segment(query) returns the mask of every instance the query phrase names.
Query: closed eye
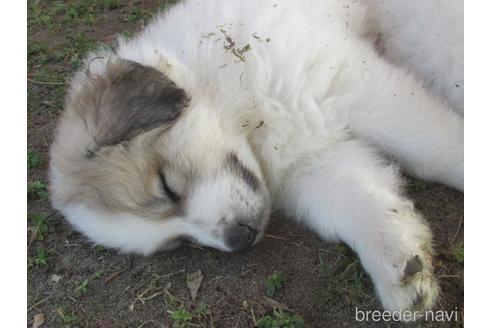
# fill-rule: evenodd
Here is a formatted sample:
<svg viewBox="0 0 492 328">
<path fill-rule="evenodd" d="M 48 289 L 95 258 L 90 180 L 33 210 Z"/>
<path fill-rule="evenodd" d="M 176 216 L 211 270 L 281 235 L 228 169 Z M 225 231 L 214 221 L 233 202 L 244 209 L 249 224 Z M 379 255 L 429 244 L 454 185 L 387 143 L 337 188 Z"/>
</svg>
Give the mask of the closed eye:
<svg viewBox="0 0 492 328">
<path fill-rule="evenodd" d="M 161 183 L 162 188 L 164 192 L 172 202 L 177 203 L 180 201 L 180 195 L 178 195 L 175 191 L 171 189 L 167 183 L 166 179 L 164 174 L 160 173 L 159 172 L 159 176 Z"/>
</svg>

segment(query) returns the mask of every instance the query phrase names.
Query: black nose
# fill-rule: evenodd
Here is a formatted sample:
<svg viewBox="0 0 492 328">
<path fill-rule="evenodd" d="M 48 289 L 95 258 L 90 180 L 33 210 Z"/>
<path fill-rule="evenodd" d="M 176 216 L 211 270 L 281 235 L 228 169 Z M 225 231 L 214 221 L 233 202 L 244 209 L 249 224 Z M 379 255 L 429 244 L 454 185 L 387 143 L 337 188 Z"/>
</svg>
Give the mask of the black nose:
<svg viewBox="0 0 492 328">
<path fill-rule="evenodd" d="M 228 245 L 232 248 L 232 251 L 241 252 L 246 250 L 254 243 L 257 234 L 257 230 L 245 224 L 238 224 L 228 228 L 226 232 L 226 241 Z"/>
</svg>

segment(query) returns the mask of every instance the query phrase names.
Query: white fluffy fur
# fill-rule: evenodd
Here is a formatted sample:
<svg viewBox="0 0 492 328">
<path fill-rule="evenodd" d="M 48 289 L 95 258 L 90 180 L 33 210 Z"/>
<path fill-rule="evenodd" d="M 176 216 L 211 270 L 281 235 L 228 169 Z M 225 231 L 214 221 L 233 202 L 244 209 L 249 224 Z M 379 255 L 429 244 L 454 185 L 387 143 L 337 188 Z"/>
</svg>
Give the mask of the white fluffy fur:
<svg viewBox="0 0 492 328">
<path fill-rule="evenodd" d="M 410 1 L 398 0 L 362 0 L 364 4 L 368 6 L 368 12 L 371 19 L 374 24 L 373 28 L 379 35 L 378 41 L 384 56 L 396 64 L 411 70 L 424 80 L 427 89 L 446 100 L 458 111 L 463 112 L 464 102 L 464 31 L 463 0 L 414 0 Z"/>
<path fill-rule="evenodd" d="M 392 21 L 402 19 L 400 15 L 382 22 L 391 35 L 386 39 L 388 52 L 393 59 L 418 72 L 436 70 L 426 82 L 428 89 L 406 69 L 397 68 L 381 58 L 365 38 L 367 25 L 364 7 L 352 1 L 207 0 L 203 1 L 185 1 L 158 17 L 135 39 L 120 41 L 115 56 L 158 68 L 189 93 L 196 103 L 207 104 L 189 115 L 218 127 L 207 133 L 227 139 L 242 138 L 234 147 L 254 170 L 263 173 L 274 207 L 306 224 L 326 240 L 346 242 L 358 253 L 365 268 L 371 276 L 384 307 L 388 309 L 410 309 L 420 297 L 424 308 L 432 306 L 439 291 L 432 273 L 431 254 L 431 233 L 426 223 L 413 209 L 413 204 L 401 194 L 401 178 L 395 165 L 388 164 L 380 152 L 389 153 L 415 176 L 463 190 L 463 119 L 442 101 L 429 94 L 429 88 L 459 107 L 462 101 L 456 91 L 442 86 L 458 83 L 461 53 L 455 51 L 460 45 L 442 35 L 437 42 L 431 28 L 408 24 L 408 19 L 422 25 L 421 19 L 429 19 L 414 11 L 403 22 L 408 28 L 395 31 L 389 27 Z M 207 239 L 208 233 L 184 223 L 148 221 L 121 214 L 117 226 L 111 223 L 116 214 L 105 214 L 81 205 L 62 208 L 64 214 L 94 241 L 113 247 L 147 254 L 155 250 L 170 236 L 181 230 L 192 231 L 201 243 L 223 249 L 219 241 Z M 403 272 L 408 259 L 418 254 L 423 262 L 423 270 L 408 282 L 402 282 Z M 203 191 L 193 211 L 214 211 L 221 198 L 211 204 L 206 195 L 215 191 L 211 188 Z M 236 50 L 249 45 L 242 61 L 227 48 L 227 36 L 232 39 Z M 420 0 L 419 8 L 432 11 L 434 25 L 449 24 L 436 15 L 436 6 L 426 5 Z M 424 38 L 417 49 L 412 42 L 399 40 L 401 34 L 416 36 Z M 209 137 L 190 141 L 195 149 L 206 149 Z M 200 127 L 190 127 L 179 132 L 175 141 L 186 139 L 186 134 Z M 398 49 L 419 54 L 402 60 Z M 94 61 L 90 70 L 98 72 L 98 61 Z M 452 71 L 444 75 L 450 60 Z M 384 1 L 394 7 L 398 1 Z M 406 42 L 402 49 L 398 42 Z"/>
</svg>

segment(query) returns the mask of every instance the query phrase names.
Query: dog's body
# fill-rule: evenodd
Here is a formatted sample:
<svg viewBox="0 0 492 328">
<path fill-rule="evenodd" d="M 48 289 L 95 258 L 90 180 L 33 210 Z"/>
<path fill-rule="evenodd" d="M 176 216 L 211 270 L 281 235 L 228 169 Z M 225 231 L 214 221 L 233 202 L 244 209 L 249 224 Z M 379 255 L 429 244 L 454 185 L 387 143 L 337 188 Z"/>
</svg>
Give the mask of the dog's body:
<svg viewBox="0 0 492 328">
<path fill-rule="evenodd" d="M 463 0 L 414 0 L 410 1 L 392 0 L 362 0 L 362 3 L 368 6 L 368 19 L 371 23 L 370 29 L 377 39 L 377 46 L 387 59 L 398 65 L 409 69 L 424 81 L 426 88 L 434 94 L 443 98 L 458 111 L 463 112 L 464 100 L 464 37 Z"/>
<path fill-rule="evenodd" d="M 90 55 L 86 66 L 74 79 L 53 147 L 51 167 L 53 203 L 74 226 L 96 243 L 130 252 L 148 253 L 178 245 L 181 238 L 227 251 L 242 250 L 261 239 L 272 206 L 309 226 L 325 240 L 345 242 L 359 254 L 362 264 L 371 276 L 384 307 L 388 309 L 430 308 L 438 295 L 438 286 L 432 271 L 431 233 L 426 223 L 413 209 L 412 202 L 402 195 L 399 170 L 382 156 L 383 151 L 397 159 L 405 169 L 418 177 L 463 189 L 463 118 L 426 91 L 421 82 L 405 70 L 393 66 L 380 57 L 368 39 L 364 8 L 353 1 L 209 1 L 186 1 L 156 18 L 137 38 L 121 41 L 115 53 L 105 51 Z"/>
</svg>

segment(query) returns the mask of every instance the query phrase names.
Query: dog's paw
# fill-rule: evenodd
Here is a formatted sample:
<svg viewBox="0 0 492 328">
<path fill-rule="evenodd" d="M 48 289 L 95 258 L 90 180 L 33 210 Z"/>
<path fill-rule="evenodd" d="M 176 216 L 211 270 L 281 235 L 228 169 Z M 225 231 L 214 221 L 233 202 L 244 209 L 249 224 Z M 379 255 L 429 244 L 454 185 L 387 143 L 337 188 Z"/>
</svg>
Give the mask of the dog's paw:
<svg viewBox="0 0 492 328">
<path fill-rule="evenodd" d="M 419 252 L 408 257 L 399 265 L 391 264 L 396 271 L 399 279 L 382 279 L 375 281 L 376 290 L 385 309 L 398 314 L 394 317 L 402 320 L 415 320 L 419 318 L 419 314 L 431 309 L 435 305 L 439 292 L 439 287 L 436 279 L 433 273 L 432 254 L 429 249 L 424 248 Z M 406 311 L 407 315 L 404 315 Z"/>
</svg>

